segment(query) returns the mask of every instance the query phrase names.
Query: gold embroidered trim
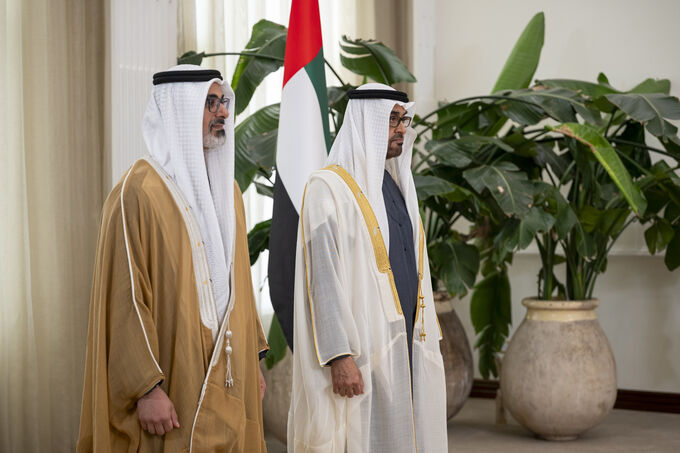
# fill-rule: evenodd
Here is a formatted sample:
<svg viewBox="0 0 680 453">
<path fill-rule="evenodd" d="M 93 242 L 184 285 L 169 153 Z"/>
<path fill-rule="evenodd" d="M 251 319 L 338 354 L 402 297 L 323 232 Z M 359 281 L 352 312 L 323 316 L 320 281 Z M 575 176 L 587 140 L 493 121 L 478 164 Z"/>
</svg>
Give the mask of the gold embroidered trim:
<svg viewBox="0 0 680 453">
<path fill-rule="evenodd" d="M 368 201 L 358 185 L 347 171 L 343 168 L 337 165 L 334 165 L 323 168 L 326 170 L 332 171 L 342 178 L 351 190 L 362 212 L 372 243 L 376 260 L 376 264 L 379 272 L 387 274 L 392 291 L 396 309 L 399 315 L 403 315 L 403 313 L 393 275 L 389 261 L 389 257 L 381 231 L 374 213 Z"/>
<path fill-rule="evenodd" d="M 304 228 L 304 222 L 303 218 L 304 206 L 307 186 L 306 184 L 303 193 L 303 198 L 300 211 L 300 226 L 302 238 L 303 249 L 303 253 L 305 264 L 305 279 L 308 298 L 313 337 L 315 350 L 319 364 L 323 367 L 323 363 L 320 358 L 315 329 L 314 312 L 312 305 L 312 301 L 309 278 L 309 268 L 308 264 L 306 244 Z"/>
</svg>

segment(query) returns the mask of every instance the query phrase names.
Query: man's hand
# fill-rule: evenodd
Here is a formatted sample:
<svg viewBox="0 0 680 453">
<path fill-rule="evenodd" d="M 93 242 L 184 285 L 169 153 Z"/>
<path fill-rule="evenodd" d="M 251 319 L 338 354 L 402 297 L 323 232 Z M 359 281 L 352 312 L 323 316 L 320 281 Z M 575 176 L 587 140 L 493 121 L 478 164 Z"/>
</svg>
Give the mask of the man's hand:
<svg viewBox="0 0 680 453">
<path fill-rule="evenodd" d="M 137 402 L 137 408 L 139 420 L 142 428 L 150 434 L 164 435 L 169 432 L 174 428 L 180 428 L 178 417 L 173 404 L 166 394 L 161 388 L 157 386 L 152 391 L 140 398 Z"/>
<path fill-rule="evenodd" d="M 349 356 L 340 358 L 332 362 L 331 367 L 331 374 L 333 386 L 333 392 L 341 396 L 351 397 L 364 393 L 364 384 L 361 372 L 355 363 L 353 357 Z"/>
<path fill-rule="evenodd" d="M 263 375 L 261 370 L 259 370 L 260 386 L 260 392 L 261 400 L 263 400 L 266 388 L 266 383 Z"/>
</svg>

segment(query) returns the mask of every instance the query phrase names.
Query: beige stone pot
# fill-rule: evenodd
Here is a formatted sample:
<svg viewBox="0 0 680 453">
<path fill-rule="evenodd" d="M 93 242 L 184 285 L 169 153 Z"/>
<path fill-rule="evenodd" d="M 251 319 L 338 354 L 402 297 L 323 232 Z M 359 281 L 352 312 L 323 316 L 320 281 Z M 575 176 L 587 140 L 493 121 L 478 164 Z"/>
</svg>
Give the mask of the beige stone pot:
<svg viewBox="0 0 680 453">
<path fill-rule="evenodd" d="M 292 372 L 293 358 L 291 350 L 287 348 L 285 357 L 268 371 L 263 359 L 260 366 L 267 385 L 263 402 L 263 420 L 265 431 L 271 434 L 282 443 L 286 444 L 287 434 L 287 425 L 288 415 L 291 397 L 292 381 Z"/>
<path fill-rule="evenodd" d="M 454 309 L 448 293 L 438 291 L 434 293 L 435 307 L 443 336 L 440 346 L 443 357 L 446 381 L 447 415 L 447 419 L 451 419 L 460 411 L 470 394 L 474 377 L 474 369 L 471 348 L 463 326 Z"/>
<path fill-rule="evenodd" d="M 522 303 L 528 308 L 525 318 L 513 336 L 503 360 L 500 383 L 503 403 L 517 421 L 540 437 L 549 440 L 570 440 L 601 422 L 612 410 L 617 395 L 616 366 L 611 347 L 596 317 L 595 309 L 599 304 L 599 300 L 579 301 L 542 301 L 534 299 L 525 299 Z"/>
</svg>

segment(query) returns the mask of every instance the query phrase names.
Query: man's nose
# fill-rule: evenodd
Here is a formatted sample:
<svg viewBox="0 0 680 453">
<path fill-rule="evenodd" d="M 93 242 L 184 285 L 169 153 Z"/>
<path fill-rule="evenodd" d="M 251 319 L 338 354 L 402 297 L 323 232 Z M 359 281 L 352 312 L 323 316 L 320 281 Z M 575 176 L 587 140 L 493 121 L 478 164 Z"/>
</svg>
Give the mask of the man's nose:
<svg viewBox="0 0 680 453">
<path fill-rule="evenodd" d="M 406 127 L 405 127 L 403 122 L 401 121 L 399 121 L 397 128 L 396 127 L 395 131 L 400 133 L 403 134 L 406 132 Z"/>
<path fill-rule="evenodd" d="M 224 104 L 220 103 L 219 106 L 217 113 L 217 116 L 224 117 L 225 119 L 229 116 L 229 112 Z"/>
</svg>

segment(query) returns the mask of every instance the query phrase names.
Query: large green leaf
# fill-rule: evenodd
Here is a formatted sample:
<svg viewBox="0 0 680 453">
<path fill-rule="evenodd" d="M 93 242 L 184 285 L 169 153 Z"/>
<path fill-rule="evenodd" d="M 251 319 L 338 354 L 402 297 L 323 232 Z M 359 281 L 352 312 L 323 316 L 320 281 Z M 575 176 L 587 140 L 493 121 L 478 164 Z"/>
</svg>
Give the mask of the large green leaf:
<svg viewBox="0 0 680 453">
<path fill-rule="evenodd" d="M 649 78 L 639 84 L 629 91 L 629 93 L 662 93 L 668 95 L 670 92 L 670 81 L 667 79 L 655 79 Z"/>
<path fill-rule="evenodd" d="M 532 207 L 526 215 L 521 219 L 518 231 L 518 245 L 519 249 L 523 249 L 529 246 L 536 235 L 540 232 L 547 232 L 551 229 L 555 222 L 555 218 L 543 210 L 537 207 Z"/>
<path fill-rule="evenodd" d="M 494 258 L 498 260 L 502 259 L 503 255 L 518 249 L 524 249 L 529 246 L 535 237 L 540 232 L 547 232 L 552 228 L 555 223 L 555 217 L 546 212 L 542 209 L 537 207 L 532 207 L 522 218 L 517 221 L 509 222 L 504 226 L 494 240 L 494 246 L 498 248 L 500 253 Z"/>
<path fill-rule="evenodd" d="M 270 369 L 277 363 L 284 358 L 287 350 L 287 343 L 283 332 L 277 317 L 275 314 L 272 319 L 267 341 L 270 348 L 265 359 L 265 363 L 268 369 Z"/>
<path fill-rule="evenodd" d="M 598 84 L 590 82 L 570 79 L 544 79 L 537 81 L 537 84 L 550 88 L 562 88 L 582 93 L 587 96 L 593 99 L 609 94 L 621 93 L 620 92 L 607 84 L 598 83 Z"/>
<path fill-rule="evenodd" d="M 590 123 L 599 123 L 601 119 L 597 110 L 586 104 L 585 100 L 576 92 L 565 88 L 548 88 L 550 89 L 523 90 L 513 91 L 507 94 L 507 96 L 528 101 L 538 105 L 548 114 L 553 118 L 561 122 L 576 122 L 576 112 L 586 121 Z"/>
<path fill-rule="evenodd" d="M 491 145 L 500 148 L 507 152 L 512 152 L 513 148 L 495 137 L 477 136 L 471 135 L 452 140 L 431 141 L 426 145 L 426 149 L 428 149 L 437 160 L 458 168 L 464 168 L 472 162 L 472 155 L 483 147 Z"/>
<path fill-rule="evenodd" d="M 275 166 L 277 143 L 278 129 L 265 132 L 259 135 L 253 136 L 246 139 L 246 148 L 247 156 L 258 168 L 261 172 L 265 174 L 268 178 L 272 176 L 272 171 Z"/>
<path fill-rule="evenodd" d="M 607 95 L 606 98 L 624 112 L 637 121 L 645 124 L 648 131 L 658 137 L 666 136 L 667 137 L 675 136 L 679 129 L 666 120 L 671 119 L 680 119 L 680 102 L 678 98 L 659 93 L 632 93 L 630 94 L 615 94 Z"/>
<path fill-rule="evenodd" d="M 544 37 L 545 21 L 543 12 L 540 12 L 532 18 L 523 31 L 511 52 L 492 90 L 493 93 L 503 90 L 512 89 L 519 89 L 528 87 L 532 80 L 538 65 L 539 60 L 544 41 Z"/>
<path fill-rule="evenodd" d="M 497 272 L 486 277 L 475 286 L 470 302 L 471 318 L 475 331 L 479 335 L 475 346 L 479 349 L 479 371 L 486 380 L 490 374 L 498 375 L 495 364 L 495 356 L 501 349 L 509 332 L 509 326 L 511 322 L 511 293 L 509 280 L 506 272 Z"/>
<path fill-rule="evenodd" d="M 449 193 L 455 190 L 455 186 L 449 182 L 441 178 L 430 175 L 424 175 L 416 174 L 414 177 L 414 182 L 416 187 L 418 198 L 419 200 L 423 200 L 431 196 L 444 195 Z"/>
<path fill-rule="evenodd" d="M 236 102 L 236 114 L 241 113 L 248 105 L 256 89 L 267 75 L 277 70 L 283 65 L 287 32 L 286 27 L 267 20 L 262 19 L 253 26 L 251 37 L 244 51 L 254 55 L 240 57 L 234 72 L 231 84 L 235 92 Z"/>
<path fill-rule="evenodd" d="M 659 251 L 664 250 L 674 237 L 675 232 L 669 222 L 664 219 L 657 219 L 644 233 L 645 240 L 649 250 L 652 255 Z"/>
<path fill-rule="evenodd" d="M 668 245 L 666 252 L 665 259 L 665 263 L 668 269 L 672 271 L 680 267 L 680 225 L 674 229 L 674 236 Z"/>
<path fill-rule="evenodd" d="M 537 124 L 546 117 L 545 113 L 542 109 L 535 105 L 528 104 L 523 102 L 513 102 L 511 97 L 507 102 L 503 102 L 500 107 L 500 113 L 506 117 L 517 123 L 521 126 L 525 126 Z M 494 128 L 494 132 L 498 132 L 498 128 Z"/>
<path fill-rule="evenodd" d="M 459 241 L 453 240 L 436 243 L 431 249 L 431 260 L 436 263 L 436 268 L 439 269 L 439 278 L 444 284 L 450 294 L 462 297 L 467 293 L 467 288 L 472 288 L 479 268 L 479 254 L 477 248 Z"/>
<path fill-rule="evenodd" d="M 193 50 L 190 50 L 181 55 L 177 60 L 178 65 L 186 64 L 201 65 L 202 61 L 205 57 L 205 52 L 201 52 L 199 53 Z"/>
<path fill-rule="evenodd" d="M 255 264 L 260 255 L 263 251 L 268 249 L 269 236 L 271 228 L 271 219 L 261 222 L 254 226 L 252 230 L 248 234 L 248 242 L 250 262 L 251 266 Z"/>
<path fill-rule="evenodd" d="M 599 162 L 607 172 L 638 216 L 644 214 L 647 203 L 641 191 L 633 182 L 628 172 L 613 148 L 609 142 L 592 126 L 575 123 L 567 123 L 561 125 L 553 130 L 577 140 L 588 147 Z"/>
<path fill-rule="evenodd" d="M 259 167 L 249 155 L 248 142 L 250 138 L 274 131 L 278 128 L 279 110 L 279 104 L 272 104 L 261 109 L 249 116 L 235 128 L 235 178 L 239 185 L 240 189 L 244 192 L 250 184 Z"/>
<path fill-rule="evenodd" d="M 358 39 L 353 40 L 343 35 L 340 47 L 345 54 L 341 54 L 341 62 L 346 68 L 355 73 L 381 83 L 392 85 L 399 82 L 416 82 L 415 78 L 400 59 L 398 58 L 392 50 L 379 41 Z"/>
<path fill-rule="evenodd" d="M 484 165 L 466 170 L 462 175 L 465 179 L 479 194 L 486 188 L 505 212 L 509 215 L 514 214 L 521 217 L 529 211 L 533 200 L 533 187 L 526 174 L 521 172 L 515 165 L 507 162 L 501 162 L 490 165 Z"/>
</svg>

